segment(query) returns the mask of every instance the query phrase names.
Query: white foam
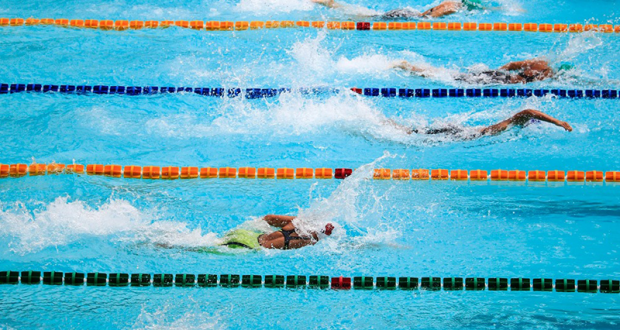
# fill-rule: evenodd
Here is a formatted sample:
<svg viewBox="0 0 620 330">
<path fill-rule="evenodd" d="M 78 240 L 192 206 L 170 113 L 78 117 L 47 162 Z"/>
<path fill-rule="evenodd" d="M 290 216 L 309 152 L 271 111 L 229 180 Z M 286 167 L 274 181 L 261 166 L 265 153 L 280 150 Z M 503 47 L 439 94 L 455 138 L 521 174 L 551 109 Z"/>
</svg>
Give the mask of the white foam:
<svg viewBox="0 0 620 330">
<path fill-rule="evenodd" d="M 49 247 L 56 247 L 69 244 L 90 237 L 104 237 L 116 241 L 127 241 L 137 244 L 149 244 L 171 246 L 181 245 L 189 247 L 208 246 L 216 244 L 216 235 L 212 233 L 204 235 L 200 228 L 189 230 L 186 223 L 170 221 L 161 221 L 153 222 L 156 216 L 155 212 L 143 212 L 123 199 L 112 199 L 98 207 L 94 208 L 79 200 L 70 201 L 68 197 L 60 197 L 49 204 L 29 209 L 22 203 L 17 203 L 3 206 L 4 211 L 0 211 L 0 237 L 5 238 L 11 251 L 20 254 L 36 252 Z"/>
<path fill-rule="evenodd" d="M 325 240 L 325 246 L 331 250 L 337 251 L 341 250 L 343 243 L 352 248 L 356 249 L 371 244 L 378 244 L 391 243 L 400 236 L 399 232 L 389 227 L 387 223 L 382 221 L 381 216 L 383 212 L 382 208 L 384 197 L 390 193 L 390 189 L 378 195 L 371 189 L 369 182 L 373 175 L 375 167 L 384 160 L 396 157 L 385 151 L 383 156 L 368 164 L 361 166 L 353 171 L 352 175 L 342 181 L 336 189 L 326 199 L 320 196 L 312 197 L 308 208 L 300 209 L 294 223 L 297 230 L 301 234 L 321 231 L 328 222 L 333 224 L 335 228 L 330 238 Z M 348 230 L 355 233 L 353 240 L 346 240 Z M 364 202 L 360 201 L 363 196 Z"/>
<path fill-rule="evenodd" d="M 392 59 L 384 55 L 372 53 L 365 54 L 357 57 L 349 58 L 342 56 L 336 59 L 333 57 L 337 50 L 337 46 L 333 46 L 327 45 L 325 41 L 327 33 L 325 30 L 320 30 L 316 37 L 309 37 L 301 41 L 296 42 L 287 52 L 295 62 L 287 67 L 294 67 L 293 85 L 305 86 L 323 83 L 323 79 L 330 78 L 336 73 L 351 75 L 356 74 L 366 76 L 370 74 L 375 75 L 388 76 L 390 73 L 389 69 Z M 299 77 L 304 77 L 300 81 Z"/>
<path fill-rule="evenodd" d="M 393 60 L 384 55 L 376 54 L 366 54 L 350 59 L 343 57 L 339 58 L 335 67 L 341 73 L 370 74 L 387 76 Z"/>
<path fill-rule="evenodd" d="M 325 79 L 330 79 L 335 74 L 340 75 L 382 78 L 388 79 L 390 75 L 422 75 L 431 79 L 453 84 L 456 76 L 460 74 L 461 68 L 429 64 L 425 57 L 415 52 L 407 50 L 392 54 L 382 54 L 370 49 L 361 55 L 353 57 L 341 56 L 334 58 L 338 47 L 326 44 L 326 31 L 320 31 L 316 37 L 309 37 L 294 44 L 288 52 L 295 62 L 285 67 L 295 67 L 294 76 L 290 77 L 294 85 L 298 83 L 304 86 L 322 84 Z M 416 73 L 395 69 L 393 66 L 405 60 L 414 66 L 423 69 L 423 73 Z M 481 64 L 476 64 L 469 69 L 475 71 L 488 70 L 488 66 Z M 300 81 L 299 77 L 304 77 Z M 327 83 L 332 84 L 331 80 Z"/>
<path fill-rule="evenodd" d="M 333 51 L 321 45 L 327 34 L 325 30 L 320 30 L 316 37 L 309 37 L 301 41 L 296 42 L 287 53 L 297 62 L 291 66 L 297 68 L 295 73 L 302 77 L 313 77 L 314 81 L 303 81 L 304 84 L 311 84 L 332 73 L 330 69 L 334 66 L 334 62 L 332 59 L 332 53 Z M 305 73 L 313 73 L 310 75 Z"/>
<path fill-rule="evenodd" d="M 101 240 L 109 244 L 123 243 L 158 248 L 174 248 L 189 249 L 217 246 L 221 241 L 218 237 L 224 233 L 204 233 L 200 227 L 191 230 L 185 222 L 161 220 L 157 209 L 141 210 L 125 200 L 114 198 L 94 208 L 79 200 L 70 201 L 69 197 L 60 197 L 50 203 L 28 208 L 22 203 L 1 206 L 5 210 L 0 212 L 0 238 L 8 242 L 8 247 L 12 252 L 22 255 L 37 252 L 49 247 L 59 247 L 85 240 Z M 359 167 L 331 193 L 329 197 L 314 196 L 313 189 L 310 190 L 310 207 L 301 210 L 295 223 L 301 233 L 322 230 L 327 222 L 333 223 L 337 228 L 331 238 L 327 240 L 324 248 L 336 251 L 346 248 L 357 249 L 378 244 L 393 244 L 400 234 L 386 223 L 380 221 L 385 197 L 391 190 L 378 194 L 373 191 L 370 185 L 374 167 L 383 160 L 395 157 L 386 152 L 382 157 L 369 164 Z M 265 232 L 272 230 L 268 224 L 262 220 L 262 215 L 258 215 L 238 227 Z M 353 233 L 353 239 L 347 239 L 347 230 Z"/>
<path fill-rule="evenodd" d="M 191 9 L 184 7 L 166 7 L 163 2 L 157 3 L 153 3 L 146 5 L 130 4 L 115 1 L 113 2 L 102 2 L 90 5 L 84 3 L 85 7 L 83 11 L 104 17 L 119 17 L 119 15 L 126 17 L 148 17 L 149 19 L 162 20 L 174 18 L 179 19 L 190 19 L 194 18 L 196 12 L 206 12 L 208 7 L 196 4 L 199 7 L 194 7 Z"/>
<path fill-rule="evenodd" d="M 599 47 L 603 45 L 603 41 L 600 35 L 600 33 L 592 31 L 586 31 L 588 32 L 574 34 L 570 34 L 570 38 L 568 43 L 566 47 L 558 54 L 551 60 L 554 62 L 570 61 L 574 60 L 578 56 L 584 54 L 591 50 Z M 550 54 L 551 58 L 554 55 Z"/>
<path fill-rule="evenodd" d="M 357 5 L 345 4 L 341 7 L 337 9 L 341 11 L 345 14 L 351 16 L 357 16 L 358 18 L 369 17 L 377 16 L 382 14 L 382 12 L 374 10 L 364 7 Z"/>
<path fill-rule="evenodd" d="M 313 3 L 308 0 L 241 0 L 235 7 L 235 11 L 246 12 L 250 12 L 260 14 L 289 13 L 293 11 L 309 11 L 315 8 Z"/>
<path fill-rule="evenodd" d="M 295 93 L 284 94 L 270 104 L 267 108 L 253 101 L 248 101 L 242 98 L 225 101 L 224 107 L 220 109 L 221 115 L 214 119 L 191 113 L 164 116 L 147 120 L 145 126 L 149 134 L 173 138 L 193 138 L 220 137 L 237 134 L 259 138 L 266 136 L 278 138 L 304 136 L 324 133 L 328 131 L 371 139 L 384 142 L 415 146 L 442 143 L 453 143 L 473 134 L 478 128 L 474 125 L 489 125 L 505 119 L 523 106 L 518 102 L 508 101 L 497 109 L 464 112 L 436 118 L 429 118 L 413 111 L 404 118 L 389 118 L 382 113 L 379 107 L 374 104 L 372 99 L 361 97 L 349 91 L 324 99 L 311 98 Z M 463 131 L 462 136 L 413 134 L 407 134 L 407 128 L 443 127 L 448 125 L 461 127 Z M 524 103 L 531 108 L 545 109 L 543 105 L 529 99 Z M 316 145 L 321 146 L 318 140 Z"/>
<path fill-rule="evenodd" d="M 342 92 L 342 94 L 332 96 L 326 99 L 307 98 L 299 94 L 284 94 L 279 97 L 278 102 L 270 105 L 267 111 L 254 102 L 250 102 L 243 100 L 230 100 L 221 111 L 222 115 L 213 120 L 194 114 L 184 114 L 164 116 L 148 120 L 145 125 L 148 133 L 178 138 L 207 137 L 224 135 L 229 134 L 291 136 L 320 132 L 327 129 L 333 129 L 350 134 L 368 136 L 375 139 L 401 142 L 405 143 L 412 138 L 402 130 L 392 125 L 386 124 L 388 119 L 370 100 L 354 95 L 350 92 Z"/>
<path fill-rule="evenodd" d="M 496 7 L 498 11 L 499 10 L 500 10 L 502 14 L 509 16 L 518 16 L 523 15 L 527 12 L 518 1 L 510 0 L 496 0 L 500 5 L 500 7 Z"/>
<path fill-rule="evenodd" d="M 190 310 L 177 317 L 171 318 L 171 306 L 167 304 L 164 307 L 151 312 L 147 311 L 146 306 L 143 306 L 141 313 L 137 318 L 132 328 L 136 329 L 155 330 L 180 329 L 229 329 L 222 318 L 217 312 L 213 313 L 204 312 L 200 308 L 202 304 L 190 298 L 189 303 L 185 300 L 183 310 Z"/>
<path fill-rule="evenodd" d="M 108 108 L 100 106 L 94 106 L 85 110 L 81 110 L 76 114 L 80 119 L 80 121 L 96 129 L 99 134 L 112 135 L 118 136 L 122 134 L 123 130 L 126 129 L 128 124 L 126 120 L 117 116 L 112 115 Z"/>
</svg>

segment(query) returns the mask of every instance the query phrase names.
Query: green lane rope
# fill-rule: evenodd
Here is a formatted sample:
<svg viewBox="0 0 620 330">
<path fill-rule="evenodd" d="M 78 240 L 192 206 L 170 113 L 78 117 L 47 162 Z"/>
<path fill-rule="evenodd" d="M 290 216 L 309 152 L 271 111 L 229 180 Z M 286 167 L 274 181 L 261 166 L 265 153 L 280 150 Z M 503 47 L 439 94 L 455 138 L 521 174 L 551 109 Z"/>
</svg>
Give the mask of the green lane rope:
<svg viewBox="0 0 620 330">
<path fill-rule="evenodd" d="M 520 291 L 604 293 L 620 293 L 620 280 L 563 279 L 537 278 L 487 278 L 473 277 L 469 278 L 457 277 L 375 277 L 369 276 L 343 277 L 332 277 L 320 275 L 307 276 L 303 275 L 269 275 L 205 274 L 155 274 L 101 273 L 97 272 L 89 273 L 70 272 L 66 273 L 53 271 L 44 272 L 38 271 L 1 271 L 0 276 L 0 284 L 18 284 L 33 285 L 42 283 L 47 285 L 98 286 L 120 287 L 125 286 L 142 287 L 146 286 L 165 287 L 218 287 L 231 288 L 235 287 L 256 288 L 301 288 L 354 290 L 391 290 L 398 289 L 402 290 L 455 291 Z"/>
</svg>

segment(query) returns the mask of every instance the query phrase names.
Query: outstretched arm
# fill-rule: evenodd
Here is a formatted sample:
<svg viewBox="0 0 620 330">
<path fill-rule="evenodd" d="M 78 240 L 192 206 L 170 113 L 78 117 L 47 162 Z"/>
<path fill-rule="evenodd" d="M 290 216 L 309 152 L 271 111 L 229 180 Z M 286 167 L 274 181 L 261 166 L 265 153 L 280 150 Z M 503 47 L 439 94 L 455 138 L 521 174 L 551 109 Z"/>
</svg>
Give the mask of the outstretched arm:
<svg viewBox="0 0 620 330">
<path fill-rule="evenodd" d="M 333 0 L 310 0 L 313 2 L 324 6 L 333 9 L 342 8 L 343 6 L 343 4 L 336 2 Z"/>
<path fill-rule="evenodd" d="M 463 7 L 460 1 L 446 1 L 428 10 L 421 14 L 421 16 L 435 18 L 437 18 L 449 15 L 455 13 Z"/>
<path fill-rule="evenodd" d="M 391 64 L 390 68 L 398 68 L 407 71 L 418 73 L 424 72 L 425 70 L 421 68 L 415 66 L 405 60 L 401 60 L 403 61 L 396 61 Z"/>
<path fill-rule="evenodd" d="M 526 124 L 530 119 L 536 119 L 542 121 L 551 123 L 557 126 L 563 127 L 566 131 L 572 131 L 572 127 L 566 122 L 557 119 L 537 110 L 529 109 L 520 112 L 516 114 L 510 118 L 503 121 L 499 123 L 492 125 L 481 130 L 482 135 L 495 135 L 505 131 L 512 126 L 522 126 Z"/>
<path fill-rule="evenodd" d="M 534 59 L 529 59 L 531 60 L 517 61 L 508 63 L 500 68 L 501 69 L 509 71 L 520 70 L 530 69 L 541 70 L 541 71 L 549 68 L 548 62 L 544 60 Z"/>
<path fill-rule="evenodd" d="M 291 216 L 277 215 L 273 215 L 269 214 L 271 215 L 267 215 L 262 219 L 265 221 L 270 225 L 276 227 L 282 228 L 286 226 L 292 222 L 295 218 L 296 217 Z"/>
<path fill-rule="evenodd" d="M 412 134 L 414 131 L 412 127 L 408 127 L 398 123 L 392 119 L 388 118 L 383 121 L 382 122 L 395 128 L 402 131 L 407 134 Z"/>
</svg>

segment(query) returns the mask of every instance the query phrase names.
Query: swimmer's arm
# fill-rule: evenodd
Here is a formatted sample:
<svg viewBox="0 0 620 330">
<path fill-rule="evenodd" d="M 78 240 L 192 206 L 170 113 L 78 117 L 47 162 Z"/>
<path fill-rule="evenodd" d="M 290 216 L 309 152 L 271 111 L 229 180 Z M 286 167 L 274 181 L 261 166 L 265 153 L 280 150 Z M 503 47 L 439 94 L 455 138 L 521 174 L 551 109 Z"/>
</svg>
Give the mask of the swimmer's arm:
<svg viewBox="0 0 620 330">
<path fill-rule="evenodd" d="M 537 110 L 532 109 L 528 109 L 520 112 L 516 114 L 510 118 L 498 123 L 482 129 L 480 131 L 482 135 L 495 135 L 499 134 L 503 132 L 512 126 L 523 126 L 531 119 L 535 119 L 546 122 L 562 127 L 569 132 L 572 131 L 572 127 L 566 122 L 557 119 Z"/>
<path fill-rule="evenodd" d="M 343 6 L 343 4 L 336 2 L 333 0 L 310 0 L 313 2 L 317 4 L 322 5 L 328 8 L 335 9 L 342 8 Z"/>
<path fill-rule="evenodd" d="M 412 134 L 413 132 L 413 128 L 409 127 L 403 125 L 398 123 L 392 119 L 387 118 L 384 122 L 385 123 L 399 130 L 401 130 L 405 133 L 408 134 Z"/>
<path fill-rule="evenodd" d="M 511 62 L 501 67 L 500 69 L 511 71 L 527 69 L 532 68 L 532 66 L 542 66 L 535 69 L 542 70 L 549 67 L 547 62 L 543 60 L 531 59 L 532 60 L 528 60 Z"/>
<path fill-rule="evenodd" d="M 457 12 L 462 6 L 461 2 L 453 1 L 445 1 L 440 4 L 426 11 L 419 16 L 425 17 L 438 18 L 452 14 Z"/>
<path fill-rule="evenodd" d="M 404 60 L 401 61 L 396 61 L 391 64 L 390 68 L 397 68 L 408 71 L 416 73 L 422 73 L 426 71 L 426 70 L 417 67 Z"/>
<path fill-rule="evenodd" d="M 319 237 L 317 232 L 312 231 L 308 233 L 310 234 L 309 235 L 299 236 L 306 239 L 310 239 L 312 241 L 312 245 L 319 241 Z"/>
<path fill-rule="evenodd" d="M 278 227 L 280 228 L 284 227 L 292 222 L 295 218 L 296 217 L 290 216 L 279 215 L 275 215 L 269 214 L 271 215 L 267 215 L 262 219 L 265 221 L 270 225 L 274 227 Z"/>
<path fill-rule="evenodd" d="M 572 127 L 566 122 L 557 119 L 547 114 L 537 110 L 532 109 L 528 109 L 520 112 L 511 118 L 514 120 L 514 125 L 524 126 L 530 119 L 534 119 L 550 123 L 563 128 L 568 131 L 572 131 Z"/>
</svg>

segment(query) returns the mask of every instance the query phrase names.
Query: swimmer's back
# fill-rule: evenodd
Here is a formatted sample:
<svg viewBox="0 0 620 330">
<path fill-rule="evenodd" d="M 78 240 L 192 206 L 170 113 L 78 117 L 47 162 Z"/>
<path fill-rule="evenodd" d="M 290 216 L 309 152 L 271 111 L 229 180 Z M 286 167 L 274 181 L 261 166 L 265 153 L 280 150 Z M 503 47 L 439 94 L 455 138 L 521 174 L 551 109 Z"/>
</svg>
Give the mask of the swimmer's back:
<svg viewBox="0 0 620 330">
<path fill-rule="evenodd" d="M 387 12 L 380 16 L 380 18 L 385 19 L 401 19 L 418 18 L 420 17 L 420 13 L 414 10 L 406 8 L 399 8 L 401 9 L 397 9 L 391 10 Z"/>
<path fill-rule="evenodd" d="M 498 70 L 489 70 L 480 72 L 472 73 L 461 73 L 456 75 L 454 79 L 458 81 L 462 81 L 466 82 L 470 84 L 509 84 L 512 82 L 512 78 L 510 74 L 506 72 Z"/>
<path fill-rule="evenodd" d="M 432 135 L 449 137 L 453 139 L 460 140 L 472 140 L 481 137 L 482 135 L 481 131 L 477 129 L 467 129 L 462 126 L 449 124 L 447 125 L 438 127 L 434 127 L 416 128 L 412 130 L 415 133 L 425 135 Z"/>
</svg>

